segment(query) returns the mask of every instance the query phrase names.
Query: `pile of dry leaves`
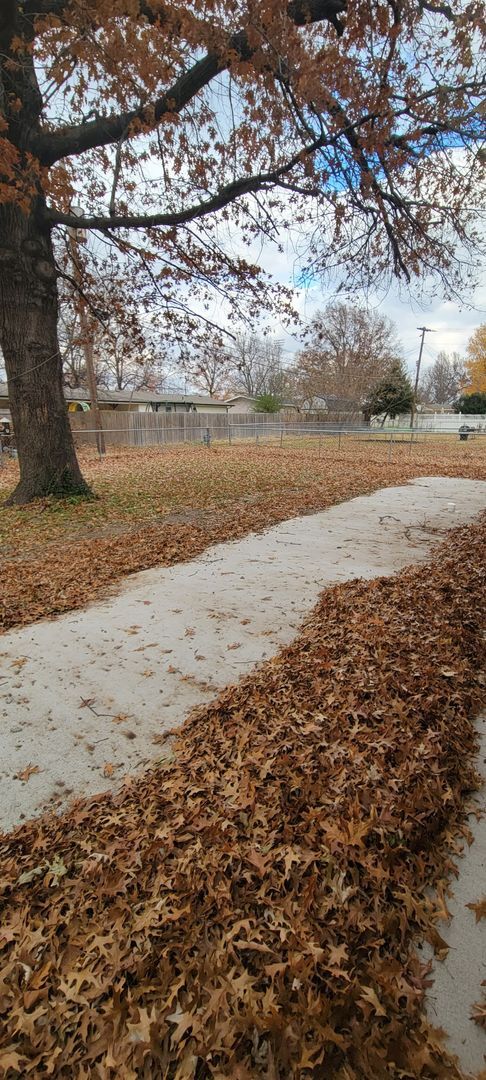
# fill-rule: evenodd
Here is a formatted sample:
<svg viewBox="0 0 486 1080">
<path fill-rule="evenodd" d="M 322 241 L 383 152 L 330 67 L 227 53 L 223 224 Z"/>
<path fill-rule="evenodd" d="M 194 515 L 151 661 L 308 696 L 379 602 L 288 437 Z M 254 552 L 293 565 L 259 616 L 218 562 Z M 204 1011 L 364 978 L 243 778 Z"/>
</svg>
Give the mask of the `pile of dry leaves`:
<svg viewBox="0 0 486 1080">
<path fill-rule="evenodd" d="M 113 450 L 103 462 L 88 453 L 82 455 L 83 470 L 99 497 L 95 502 L 74 505 L 45 500 L 25 508 L 4 509 L 0 517 L 0 546 L 2 586 L 0 593 L 0 631 L 85 605 L 111 584 L 130 573 L 158 565 L 169 565 L 195 557 L 212 544 L 234 539 L 301 514 L 317 511 L 388 485 L 402 484 L 419 475 L 460 476 L 486 480 L 486 439 L 468 444 L 440 440 L 414 443 L 411 457 L 409 443 L 396 443 L 389 462 L 387 444 L 350 441 L 349 446 L 325 445 L 320 456 L 317 444 L 304 448 L 245 445 L 221 446 L 208 451 L 184 445 L 169 449 Z M 5 493 L 14 482 L 13 467 L 0 476 Z"/>
<path fill-rule="evenodd" d="M 445 948 L 437 925 L 445 910 L 443 892 L 454 844 L 464 827 L 464 797 L 475 787 L 473 717 L 486 697 L 480 675 L 484 646 L 486 522 L 455 533 L 430 564 L 368 583 L 353 582 L 328 589 L 298 639 L 275 659 L 189 719 L 178 737 L 176 763 L 129 782 L 119 794 L 77 803 L 68 815 L 31 823 L 4 840 L 2 851 L 2 972 L 0 984 L 0 1069 L 7 1078 L 44 1075 L 88 1080 L 154 1080 L 158 1078 L 304 1080 L 460 1077 L 423 1021 L 422 1002 L 428 974 L 413 950 L 413 939 L 424 934 L 439 952 Z M 429 885 L 439 886 L 438 901 L 426 898 Z"/>
</svg>

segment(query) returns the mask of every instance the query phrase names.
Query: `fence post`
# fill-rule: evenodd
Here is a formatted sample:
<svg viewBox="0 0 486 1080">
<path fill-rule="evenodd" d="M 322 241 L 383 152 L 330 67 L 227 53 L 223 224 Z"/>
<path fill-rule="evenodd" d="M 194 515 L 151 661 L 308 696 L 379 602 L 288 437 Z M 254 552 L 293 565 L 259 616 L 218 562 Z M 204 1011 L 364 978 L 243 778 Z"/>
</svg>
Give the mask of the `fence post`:
<svg viewBox="0 0 486 1080">
<path fill-rule="evenodd" d="M 393 431 L 391 431 L 390 434 L 389 446 L 388 453 L 388 463 L 392 462 L 391 461 L 392 444 L 393 438 Z"/>
</svg>

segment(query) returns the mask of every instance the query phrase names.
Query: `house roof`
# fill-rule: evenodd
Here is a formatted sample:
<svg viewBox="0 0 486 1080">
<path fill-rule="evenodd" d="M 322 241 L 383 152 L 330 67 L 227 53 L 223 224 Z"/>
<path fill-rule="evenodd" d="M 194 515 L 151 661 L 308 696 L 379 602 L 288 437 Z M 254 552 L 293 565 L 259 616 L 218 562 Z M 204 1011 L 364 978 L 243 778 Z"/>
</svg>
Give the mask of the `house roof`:
<svg viewBox="0 0 486 1080">
<path fill-rule="evenodd" d="M 211 405 L 224 404 L 208 396 L 179 393 L 180 394 L 158 392 L 146 390 L 113 390 L 100 388 L 98 390 L 98 398 L 100 402 L 151 403 L 187 403 Z M 72 389 L 65 387 L 64 392 L 66 400 L 85 400 L 89 392 L 85 389 Z"/>
<path fill-rule="evenodd" d="M 230 396 L 225 398 L 224 401 L 225 404 L 230 404 L 239 400 L 256 401 L 256 397 L 244 392 L 242 392 L 235 395 Z"/>
<path fill-rule="evenodd" d="M 258 398 L 246 393 L 242 392 L 238 394 L 230 397 L 226 397 L 221 403 L 226 405 L 230 405 L 242 400 L 254 403 L 257 402 Z M 281 409 L 292 408 L 297 408 L 294 402 L 287 402 L 283 401 L 281 404 Z"/>
<path fill-rule="evenodd" d="M 203 395 L 158 393 L 146 390 L 112 390 L 98 387 L 98 398 L 100 402 L 129 403 L 191 403 L 197 405 L 222 405 L 227 404 L 219 399 Z M 72 389 L 64 386 L 64 396 L 67 401 L 82 401 L 89 400 L 89 390 L 82 388 Z M 7 383 L 0 381 L 0 398 L 9 396 Z"/>
<path fill-rule="evenodd" d="M 362 409 L 359 401 L 355 399 L 347 398 L 334 395 L 328 395 L 325 397 L 317 397 L 313 398 L 313 407 L 324 410 L 327 409 L 330 411 L 354 411 Z"/>
</svg>

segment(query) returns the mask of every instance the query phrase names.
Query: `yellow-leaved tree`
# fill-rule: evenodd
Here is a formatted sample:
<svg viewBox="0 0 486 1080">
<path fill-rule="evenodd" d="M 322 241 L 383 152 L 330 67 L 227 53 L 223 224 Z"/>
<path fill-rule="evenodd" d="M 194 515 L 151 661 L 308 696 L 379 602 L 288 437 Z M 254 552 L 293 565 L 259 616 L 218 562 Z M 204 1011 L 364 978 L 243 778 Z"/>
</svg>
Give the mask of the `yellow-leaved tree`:
<svg viewBox="0 0 486 1080">
<path fill-rule="evenodd" d="M 478 327 L 468 342 L 466 363 L 467 379 L 464 389 L 466 393 L 486 392 L 486 322 Z"/>
<path fill-rule="evenodd" d="M 2 0 L 0 7 L 0 334 L 20 462 L 20 481 L 9 502 L 24 503 L 37 496 L 88 493 L 77 462 L 63 396 L 58 331 L 58 277 L 69 274 L 61 254 L 67 247 L 66 229 L 78 228 L 97 238 L 91 245 L 118 251 L 122 270 L 140 259 L 148 286 L 170 318 L 176 318 L 181 295 L 207 298 L 207 289 L 266 296 L 257 286 L 259 269 L 226 242 L 234 235 L 249 248 L 259 235 L 280 241 L 283 228 L 302 229 L 301 268 L 307 279 L 338 270 L 348 283 L 368 286 L 396 274 L 406 283 L 424 271 L 452 291 L 460 287 L 465 265 L 474 263 L 481 201 L 481 36 L 484 32 L 484 5 L 477 0 L 287 0 L 63 0 Z"/>
</svg>

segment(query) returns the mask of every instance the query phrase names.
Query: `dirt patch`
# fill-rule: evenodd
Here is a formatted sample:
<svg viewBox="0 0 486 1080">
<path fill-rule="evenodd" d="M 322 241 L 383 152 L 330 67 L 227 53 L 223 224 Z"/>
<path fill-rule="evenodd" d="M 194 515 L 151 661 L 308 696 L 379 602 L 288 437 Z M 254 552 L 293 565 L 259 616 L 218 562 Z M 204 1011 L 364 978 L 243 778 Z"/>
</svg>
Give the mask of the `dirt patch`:
<svg viewBox="0 0 486 1080">
<path fill-rule="evenodd" d="M 205 510 L 199 510 L 191 508 L 187 508 L 164 515 L 157 519 L 157 524 L 161 525 L 174 524 L 180 524 L 204 528 L 205 527 L 211 528 L 216 523 L 220 521 L 224 518 L 224 512 L 216 508 L 212 508 Z"/>
</svg>

